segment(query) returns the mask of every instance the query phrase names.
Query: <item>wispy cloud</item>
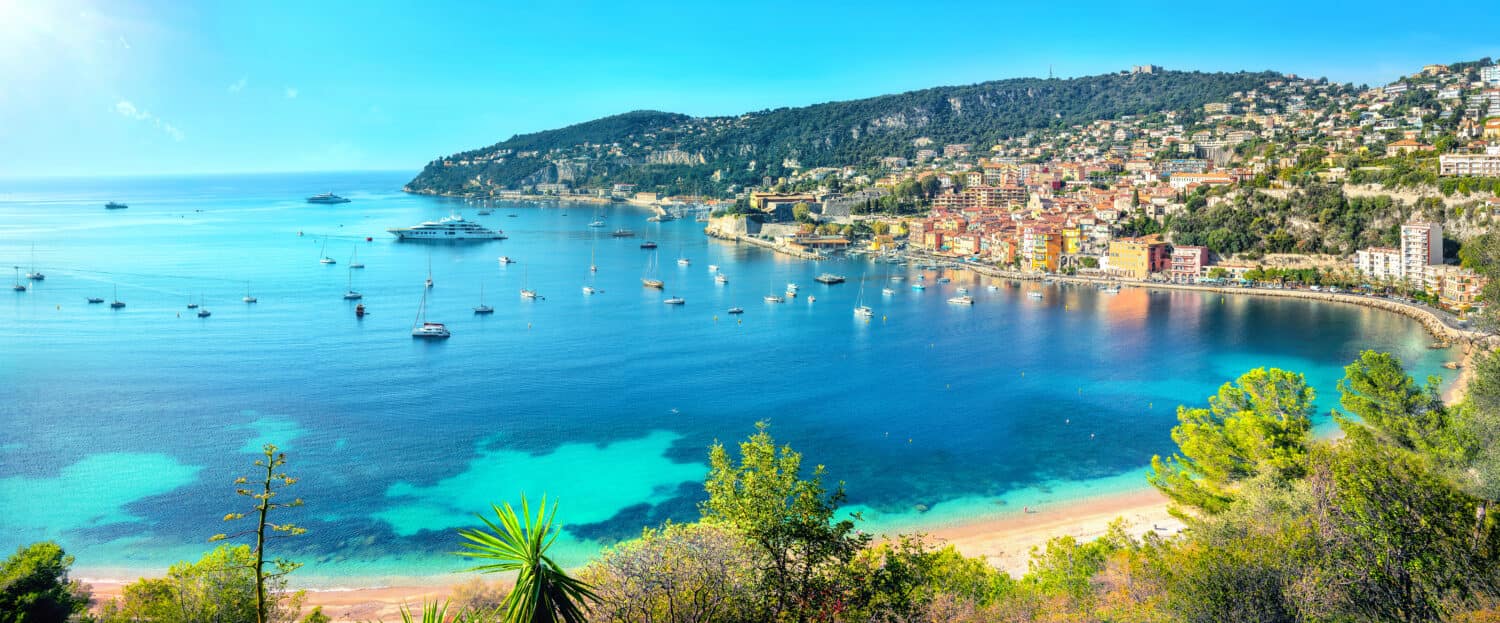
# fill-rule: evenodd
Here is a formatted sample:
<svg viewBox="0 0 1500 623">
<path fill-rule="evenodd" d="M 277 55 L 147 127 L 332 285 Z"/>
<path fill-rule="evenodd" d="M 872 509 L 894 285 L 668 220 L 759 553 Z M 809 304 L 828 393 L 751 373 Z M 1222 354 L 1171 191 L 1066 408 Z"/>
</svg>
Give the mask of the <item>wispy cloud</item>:
<svg viewBox="0 0 1500 623">
<path fill-rule="evenodd" d="M 127 100 L 120 100 L 115 106 L 116 112 L 125 118 L 147 123 L 169 135 L 176 141 L 181 141 L 185 138 L 182 131 L 148 111 L 137 107 L 131 102 Z"/>
<path fill-rule="evenodd" d="M 298 89 L 291 87 L 286 87 L 284 91 L 286 99 L 293 99 L 297 98 L 299 93 Z"/>
<path fill-rule="evenodd" d="M 248 84 L 248 77 L 242 77 L 227 88 L 230 93 L 238 93 L 245 89 Z"/>
</svg>

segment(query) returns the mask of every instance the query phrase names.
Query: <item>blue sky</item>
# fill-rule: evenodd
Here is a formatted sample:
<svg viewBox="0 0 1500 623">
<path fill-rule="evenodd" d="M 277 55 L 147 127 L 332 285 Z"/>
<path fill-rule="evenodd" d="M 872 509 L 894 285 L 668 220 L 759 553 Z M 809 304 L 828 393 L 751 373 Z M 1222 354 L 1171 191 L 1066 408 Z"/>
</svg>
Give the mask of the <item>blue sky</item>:
<svg viewBox="0 0 1500 623">
<path fill-rule="evenodd" d="M 0 0 L 0 177 L 384 169 L 414 170 L 433 157 L 490 143 L 515 133 L 545 129 L 633 109 L 660 109 L 699 115 L 725 114 L 1018 76 L 1096 74 L 1145 63 L 1205 71 L 1271 69 L 1358 83 L 1382 83 L 1431 63 L 1500 55 L 1500 32 L 1476 3 L 1289 3 L 1164 3 L 850 2 L 427 2 L 142 2 L 86 0 Z"/>
</svg>

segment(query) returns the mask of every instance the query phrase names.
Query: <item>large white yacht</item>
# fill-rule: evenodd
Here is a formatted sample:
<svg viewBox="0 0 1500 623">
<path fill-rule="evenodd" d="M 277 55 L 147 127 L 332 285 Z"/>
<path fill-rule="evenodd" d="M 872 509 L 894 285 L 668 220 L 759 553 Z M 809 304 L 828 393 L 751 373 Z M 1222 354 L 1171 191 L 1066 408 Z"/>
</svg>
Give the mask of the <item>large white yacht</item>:
<svg viewBox="0 0 1500 623">
<path fill-rule="evenodd" d="M 453 215 L 437 221 L 428 221 L 412 227 L 394 228 L 386 230 L 403 240 L 494 240 L 507 238 L 501 230 L 488 230 L 477 222 L 467 221 L 461 216 Z"/>
</svg>

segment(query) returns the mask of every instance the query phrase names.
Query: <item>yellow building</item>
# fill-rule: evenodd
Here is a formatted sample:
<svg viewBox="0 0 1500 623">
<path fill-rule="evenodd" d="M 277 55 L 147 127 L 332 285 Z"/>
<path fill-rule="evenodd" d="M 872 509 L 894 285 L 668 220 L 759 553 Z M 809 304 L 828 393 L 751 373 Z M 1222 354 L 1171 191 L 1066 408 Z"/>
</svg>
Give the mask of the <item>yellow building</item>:
<svg viewBox="0 0 1500 623">
<path fill-rule="evenodd" d="M 1081 228 L 1077 227 L 1068 227 L 1061 230 L 1063 240 L 1062 253 L 1072 255 L 1080 253 L 1081 249 L 1081 241 L 1082 235 Z"/>
<path fill-rule="evenodd" d="M 1030 270 L 1054 272 L 1059 269 L 1063 247 L 1063 236 L 1055 231 L 1035 232 L 1029 239 L 1032 245 Z"/>
<path fill-rule="evenodd" d="M 1110 273 L 1122 277 L 1141 280 L 1147 279 L 1151 273 L 1163 270 L 1168 260 L 1166 244 L 1146 237 L 1145 239 L 1118 239 L 1110 242 L 1108 257 L 1108 269 Z"/>
</svg>

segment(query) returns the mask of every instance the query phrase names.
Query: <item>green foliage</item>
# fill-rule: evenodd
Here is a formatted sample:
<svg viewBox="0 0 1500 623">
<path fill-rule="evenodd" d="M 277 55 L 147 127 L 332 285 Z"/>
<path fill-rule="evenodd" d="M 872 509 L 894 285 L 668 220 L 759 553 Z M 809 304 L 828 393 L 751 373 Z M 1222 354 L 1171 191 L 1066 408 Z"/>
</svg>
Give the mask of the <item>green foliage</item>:
<svg viewBox="0 0 1500 623">
<path fill-rule="evenodd" d="M 736 463 L 722 444 L 715 444 L 709 453 L 710 470 L 705 486 L 709 498 L 700 506 L 704 521 L 731 526 L 743 532 L 759 550 L 764 559 L 759 568 L 760 581 L 768 595 L 761 619 L 805 621 L 840 600 L 850 589 L 839 572 L 870 540 L 870 536 L 855 532 L 852 519 L 833 520 L 844 495 L 842 484 L 829 493 L 822 484 L 823 466 L 816 467 L 808 480 L 801 477 L 801 455 L 785 445 L 778 449 L 765 422 L 759 422 L 755 434 L 739 445 L 740 457 Z"/>
<path fill-rule="evenodd" d="M 332 618 L 322 612 L 322 606 L 315 606 L 301 621 L 300 623 L 331 623 Z"/>
<path fill-rule="evenodd" d="M 258 606 L 257 577 L 253 570 L 255 555 L 248 545 L 223 545 L 208 553 L 196 563 L 182 562 L 173 565 L 164 578 L 140 580 L 124 587 L 120 598 L 104 606 L 100 619 L 101 623 L 133 623 L 141 621 L 156 623 L 250 623 L 260 620 L 280 623 L 294 621 L 303 597 L 301 593 L 288 593 L 284 576 L 267 577 L 264 589 L 271 598 L 262 610 Z"/>
<path fill-rule="evenodd" d="M 582 578 L 594 586 L 600 599 L 589 613 L 594 622 L 619 622 L 654 621 L 666 623 L 709 621 L 749 621 L 760 609 L 761 592 L 755 570 L 763 566 L 763 555 L 740 532 L 729 526 L 696 523 L 692 524 L 669 524 L 661 528 L 645 530 L 640 538 L 618 544 L 600 554 L 582 573 Z"/>
<path fill-rule="evenodd" d="M 266 560 L 268 546 L 271 541 L 299 536 L 305 533 L 305 529 L 291 523 L 273 523 L 271 519 L 282 514 L 286 509 L 301 507 L 304 502 L 299 498 L 286 502 L 277 502 L 276 497 L 285 489 L 298 481 L 281 470 L 286 464 L 286 457 L 273 443 L 263 446 L 263 458 L 255 461 L 258 489 L 239 487 L 235 493 L 253 500 L 251 515 L 255 524 L 254 528 L 231 534 L 217 534 L 210 538 L 210 543 L 250 536 L 254 537 L 252 570 L 255 576 L 257 623 L 267 623 L 271 606 L 266 587 L 269 579 L 284 577 L 299 568 L 302 564 L 281 558 Z M 223 518 L 224 522 L 237 521 L 246 518 L 245 513 L 228 513 Z M 249 478 L 241 476 L 235 480 L 234 485 L 249 485 Z M 271 564 L 276 570 L 268 574 L 266 564 Z"/>
<path fill-rule="evenodd" d="M 533 518 L 526 498 L 522 495 L 520 515 L 507 503 L 503 506 L 492 506 L 499 524 L 476 514 L 488 529 L 460 529 L 459 534 L 467 541 L 461 544 L 467 549 L 457 555 L 483 560 L 496 561 L 477 566 L 470 570 L 486 573 L 517 572 L 515 585 L 505 603 L 505 622 L 510 623 L 551 623 L 555 621 L 578 623 L 585 621 L 584 608 L 597 598 L 589 585 L 570 576 L 545 553 L 561 533 L 552 526 L 556 516 L 556 504 L 549 510 L 544 496 Z"/>
<path fill-rule="evenodd" d="M 1223 511 L 1233 500 L 1232 490 L 1238 482 L 1263 474 L 1284 482 L 1300 477 L 1304 471 L 1311 427 L 1314 392 L 1302 375 L 1279 370 L 1260 368 L 1242 375 L 1234 384 L 1226 384 L 1210 399 L 1208 409 L 1178 407 L 1179 425 L 1173 429 L 1172 436 L 1180 451 L 1167 460 L 1154 455 L 1148 480 L 1177 503 L 1211 513 Z"/>
<path fill-rule="evenodd" d="M 1411 621 L 1443 620 L 1479 594 L 1493 594 L 1497 587 L 1496 538 L 1471 532 L 1474 501 L 1433 470 L 1429 459 L 1382 442 L 1357 428 L 1343 444 L 1318 452 L 1310 479 L 1315 497 L 1310 518 L 1322 542 L 1314 565 L 1305 571 L 1309 613 L 1320 618 L 1348 617 L 1352 620 Z"/>
<path fill-rule="evenodd" d="M 69 617 L 84 610 L 91 601 L 87 589 L 79 583 L 69 580 L 68 575 L 73 559 L 58 544 L 48 541 L 22 546 L 0 566 L 0 623 L 50 623 L 67 621 Z"/>
<path fill-rule="evenodd" d="M 1400 361 L 1391 354 L 1367 350 L 1361 352 L 1359 359 L 1345 367 L 1346 376 L 1339 383 L 1342 407 L 1395 444 L 1406 449 L 1433 449 L 1442 441 L 1438 438 L 1447 428 L 1447 419 L 1435 381 L 1423 389 L 1406 373 Z M 1339 423 L 1346 428 L 1361 425 L 1342 418 Z"/>
<path fill-rule="evenodd" d="M 915 156 L 914 138 L 927 136 L 938 144 L 963 143 L 984 146 L 1037 129 L 1062 128 L 1095 120 L 1176 110 L 1191 118 L 1204 103 L 1224 99 L 1232 92 L 1253 90 L 1281 77 L 1273 73 L 1224 73 L 1164 72 L 1147 75 L 1110 74 L 1062 80 L 1023 78 L 952 87 L 942 87 L 866 99 L 754 112 L 739 116 L 696 118 L 662 112 L 642 111 L 609 117 L 555 130 L 517 136 L 491 146 L 449 156 L 448 162 L 471 161 L 471 165 L 447 165 L 441 160 L 430 163 L 408 186 L 414 190 L 453 193 L 479 190 L 469 183 L 477 177 L 507 188 L 556 179 L 559 173 L 550 159 L 579 158 L 588 163 L 587 185 L 598 186 L 608 182 L 639 182 L 671 192 L 697 188 L 723 190 L 732 184 L 751 185 L 788 175 L 782 161 L 795 158 L 803 168 L 871 163 L 884 156 Z M 646 164 L 648 156 L 674 149 L 689 155 L 697 164 Z M 511 155 L 493 160 L 473 159 L 511 149 Z M 534 157 L 518 157 L 523 150 L 540 152 Z M 620 155 L 611 155 L 617 143 Z"/>
<path fill-rule="evenodd" d="M 853 598 L 849 600 L 844 619 L 852 621 L 921 621 L 939 598 L 975 606 L 984 606 L 1013 589 L 1014 581 L 981 559 L 966 558 L 950 545 L 936 549 L 919 536 L 901 536 L 890 541 L 865 549 L 849 564 L 848 571 L 857 589 Z"/>
</svg>

